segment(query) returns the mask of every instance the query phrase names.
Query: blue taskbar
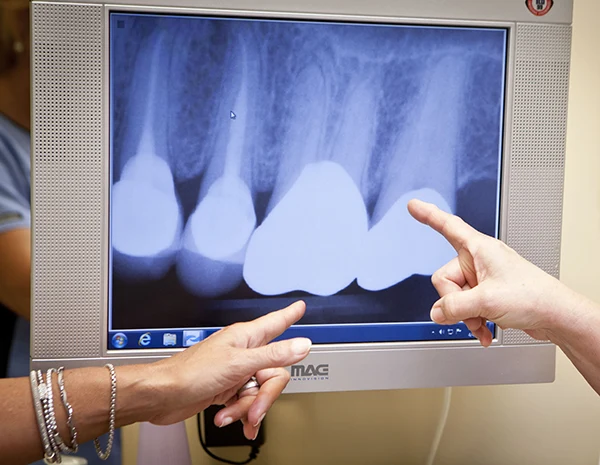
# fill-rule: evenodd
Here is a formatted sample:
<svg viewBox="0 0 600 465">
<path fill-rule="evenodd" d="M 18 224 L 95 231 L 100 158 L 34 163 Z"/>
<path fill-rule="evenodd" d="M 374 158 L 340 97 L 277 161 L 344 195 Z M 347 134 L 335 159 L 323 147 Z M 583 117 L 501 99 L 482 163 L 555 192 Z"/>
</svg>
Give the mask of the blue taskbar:
<svg viewBox="0 0 600 465">
<path fill-rule="evenodd" d="M 370 343 L 387 342 L 419 342 L 461 340 L 475 339 L 464 323 L 448 326 L 444 326 L 426 322 L 422 323 L 376 324 L 318 325 L 301 325 L 292 327 L 276 340 L 298 337 L 306 337 L 311 339 L 314 344 Z M 109 331 L 108 349 L 150 349 L 181 348 L 188 347 L 200 342 L 222 328 L 191 328 L 172 330 L 141 330 Z M 487 322 L 487 326 L 495 336 L 495 324 Z"/>
</svg>

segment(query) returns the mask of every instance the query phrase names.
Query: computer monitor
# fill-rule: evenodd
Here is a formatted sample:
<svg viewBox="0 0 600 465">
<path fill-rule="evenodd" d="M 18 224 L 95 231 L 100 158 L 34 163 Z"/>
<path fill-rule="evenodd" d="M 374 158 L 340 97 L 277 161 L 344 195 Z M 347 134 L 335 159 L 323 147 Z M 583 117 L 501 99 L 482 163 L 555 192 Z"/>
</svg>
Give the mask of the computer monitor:
<svg viewBox="0 0 600 465">
<path fill-rule="evenodd" d="M 33 124 L 33 185 L 32 362 L 35 367 L 142 363 L 168 356 L 211 335 L 225 325 L 249 320 L 302 298 L 307 304 L 306 316 L 282 337 L 307 336 L 315 342 L 308 359 L 292 368 L 287 392 L 303 392 L 542 382 L 554 380 L 555 346 L 488 323 L 494 337 L 491 348 L 482 349 L 464 324 L 442 327 L 430 322 L 429 311 L 438 296 L 430 281 L 432 273 L 456 255 L 440 235 L 413 220 L 405 207 L 410 198 L 420 198 L 458 215 L 481 231 L 501 239 L 554 276 L 558 275 L 572 10 L 572 1 L 440 1 L 378 0 L 372 2 L 261 0 L 249 5 L 241 0 L 126 0 L 117 5 L 80 1 L 32 2 Z"/>
</svg>

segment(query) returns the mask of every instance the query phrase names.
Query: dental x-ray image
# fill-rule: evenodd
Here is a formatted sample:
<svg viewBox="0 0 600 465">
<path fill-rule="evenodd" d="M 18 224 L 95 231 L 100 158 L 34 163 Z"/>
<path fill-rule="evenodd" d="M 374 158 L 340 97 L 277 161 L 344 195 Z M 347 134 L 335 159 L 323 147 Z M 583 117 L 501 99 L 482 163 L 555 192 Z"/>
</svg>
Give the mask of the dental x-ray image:
<svg viewBox="0 0 600 465">
<path fill-rule="evenodd" d="M 456 255 L 443 238 L 411 218 L 405 205 L 415 196 L 457 214 L 490 236 L 497 233 L 507 31 L 496 29 L 294 21 L 112 13 L 110 33 L 111 139 L 111 287 L 112 327 L 118 329 L 219 326 L 256 317 L 302 297 L 310 306 L 302 323 L 424 322 L 437 295 L 429 276 Z"/>
</svg>

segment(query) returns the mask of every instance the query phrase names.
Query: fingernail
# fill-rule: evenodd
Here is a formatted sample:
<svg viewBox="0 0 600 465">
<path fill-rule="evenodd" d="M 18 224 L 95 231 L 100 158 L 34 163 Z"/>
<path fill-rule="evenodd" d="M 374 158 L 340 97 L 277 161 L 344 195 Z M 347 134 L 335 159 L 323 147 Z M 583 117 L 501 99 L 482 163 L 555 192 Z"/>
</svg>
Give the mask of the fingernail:
<svg viewBox="0 0 600 465">
<path fill-rule="evenodd" d="M 257 429 L 253 438 L 253 440 L 257 440 L 256 439 L 259 433 L 260 429 L 260 424 Z"/>
<path fill-rule="evenodd" d="M 230 425 L 233 421 L 233 419 L 231 417 L 227 417 L 223 419 L 220 426 L 221 428 Z"/>
<path fill-rule="evenodd" d="M 264 419 L 266 415 L 266 413 L 263 413 L 260 417 L 257 422 L 254 426 L 257 427 L 261 424 Z"/>
<path fill-rule="evenodd" d="M 298 338 L 292 342 L 291 348 L 293 352 L 297 355 L 303 355 L 309 351 L 312 345 L 312 341 L 310 339 L 304 338 Z"/>
<path fill-rule="evenodd" d="M 431 312 L 430 316 L 433 321 L 437 323 L 442 323 L 447 320 L 446 319 L 441 307 L 437 306 L 434 306 L 431 311 Z"/>
</svg>

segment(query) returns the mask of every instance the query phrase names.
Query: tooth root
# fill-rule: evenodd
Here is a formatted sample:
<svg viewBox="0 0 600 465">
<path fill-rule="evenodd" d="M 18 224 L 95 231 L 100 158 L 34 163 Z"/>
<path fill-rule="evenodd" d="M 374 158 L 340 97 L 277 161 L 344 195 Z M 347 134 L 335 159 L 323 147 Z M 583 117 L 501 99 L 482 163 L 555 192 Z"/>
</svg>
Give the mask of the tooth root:
<svg viewBox="0 0 600 465">
<path fill-rule="evenodd" d="M 355 79 L 341 109 L 340 122 L 331 159 L 345 168 L 363 194 L 364 199 L 368 195 L 368 171 L 371 152 L 375 144 L 375 131 L 377 124 L 377 104 L 375 92 L 376 86 L 373 80 L 367 77 L 362 76 Z"/>
<path fill-rule="evenodd" d="M 156 90 L 160 72 L 160 58 L 164 51 L 164 35 L 158 34 L 153 39 L 147 49 L 150 59 L 146 66 L 142 66 L 145 62 L 140 58 L 137 73 L 145 72 L 150 77 L 149 86 L 145 98 L 133 102 L 139 112 L 132 111 L 130 123 L 136 120 L 142 122 L 137 147 L 123 167 L 119 181 L 114 184 L 111 194 L 111 227 L 114 269 L 117 274 L 130 279 L 158 279 L 164 276 L 172 265 L 179 246 L 182 223 L 181 209 L 176 195 L 172 172 L 170 166 L 160 155 L 164 155 L 166 145 L 163 121 L 156 108 L 163 103 Z"/>
<path fill-rule="evenodd" d="M 218 133 L 213 151 L 219 154 L 222 148 L 222 156 L 213 156 L 205 173 L 200 191 L 200 201 L 186 224 L 183 248 L 178 258 L 177 272 L 183 284 L 191 292 L 202 297 L 215 297 L 231 291 L 242 283 L 242 266 L 248 241 L 256 226 L 256 217 L 252 194 L 244 176 L 248 179 L 246 155 L 248 115 L 250 111 L 250 100 L 254 97 L 248 86 L 254 83 L 255 77 L 250 68 L 251 55 L 243 39 L 230 50 L 232 55 L 228 60 L 227 73 L 228 77 L 221 90 L 223 94 L 218 114 Z"/>
<path fill-rule="evenodd" d="M 357 252 L 369 225 L 365 206 L 359 191 L 347 172 L 336 163 L 325 161 L 307 165 L 293 185 L 251 237 L 246 254 L 243 272 L 245 281 L 256 292 L 266 295 L 275 295 L 298 290 L 321 296 L 334 294 L 348 286 L 356 278 L 357 264 Z"/>
<path fill-rule="evenodd" d="M 420 89 L 411 104 L 411 116 L 400 132 L 387 171 L 374 212 L 372 222 L 377 223 L 404 192 L 421 188 L 434 186 L 454 210 L 456 191 L 456 164 L 460 147 L 460 127 L 465 109 L 464 100 L 464 90 L 467 73 L 467 63 L 459 57 L 452 56 L 433 63 L 426 63 L 428 79 L 424 79 Z"/>
<path fill-rule="evenodd" d="M 288 119 L 288 127 L 286 128 L 285 141 L 282 146 L 285 151 L 281 156 L 276 183 L 267 211 L 270 212 L 280 201 L 297 179 L 300 172 L 307 164 L 315 162 L 324 157 L 323 150 L 323 133 L 327 123 L 327 110 L 328 98 L 325 80 L 321 69 L 316 65 L 310 65 L 301 72 L 293 85 L 294 93 L 289 102 L 293 112 Z"/>
<path fill-rule="evenodd" d="M 388 288 L 404 280 L 414 274 L 429 275 L 456 256 L 456 252 L 442 236 L 427 226 L 415 221 L 407 210 L 408 201 L 415 197 L 435 204 L 442 210 L 451 213 L 450 207 L 444 198 L 434 190 L 426 188 L 407 193 L 394 203 L 383 218 L 369 230 L 360 249 L 359 269 L 357 281 L 359 286 L 370 291 L 377 291 Z"/>
</svg>

